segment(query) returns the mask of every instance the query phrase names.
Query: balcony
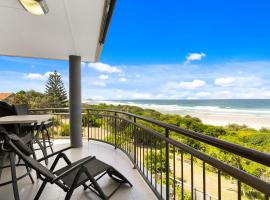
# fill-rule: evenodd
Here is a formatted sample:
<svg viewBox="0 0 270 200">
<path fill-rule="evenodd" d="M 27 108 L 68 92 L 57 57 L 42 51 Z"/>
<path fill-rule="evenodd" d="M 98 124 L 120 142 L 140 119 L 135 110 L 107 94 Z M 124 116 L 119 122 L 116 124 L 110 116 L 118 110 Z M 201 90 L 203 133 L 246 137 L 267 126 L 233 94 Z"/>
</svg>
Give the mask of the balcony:
<svg viewBox="0 0 270 200">
<path fill-rule="evenodd" d="M 133 184 L 134 188 L 123 188 L 112 198 L 117 199 L 196 199 L 223 199 L 227 200 L 236 199 L 262 199 L 269 200 L 270 190 L 269 178 L 258 177 L 242 169 L 241 163 L 253 163 L 257 169 L 269 173 L 270 163 L 270 155 L 227 142 L 205 135 L 183 129 L 179 127 L 132 114 L 118 111 L 83 109 L 81 118 L 81 62 L 97 62 L 101 54 L 115 5 L 115 0 L 94 0 L 88 1 L 79 0 L 75 1 L 49 1 L 49 14 L 41 17 L 33 16 L 23 10 L 18 1 L 1 1 L 0 6 L 0 23 L 4 31 L 0 31 L 0 55 L 21 57 L 51 59 L 56 60 L 69 60 L 69 97 L 70 109 L 56 109 L 34 110 L 33 113 L 41 114 L 50 113 L 54 115 L 54 125 L 50 132 L 54 141 L 54 148 L 59 149 L 65 146 L 71 135 L 71 144 L 78 149 L 70 150 L 69 154 L 72 160 L 91 154 L 111 164 L 125 174 Z M 36 192 L 40 183 L 37 179 L 33 186 L 26 177 L 18 182 L 22 199 L 31 199 Z M 63 199 L 63 194 L 52 185 L 47 187 L 42 198 L 47 199 Z M 197 148 L 196 144 L 210 146 L 226 155 L 224 160 L 213 152 L 209 154 Z M 85 192 L 77 190 L 73 197 L 77 199 L 96 199 L 97 197 L 90 192 Z M 11 186 L 0 187 L 0 198 L 13 199 Z M 112 183 L 106 180 L 102 183 L 107 191 L 111 189 Z M 185 143 L 181 140 L 177 140 L 175 136 L 186 137 L 189 142 Z M 1 179 L 9 179 L 10 174 L 3 172 Z M 83 147 L 81 147 L 81 135 L 84 139 Z M 234 164 L 230 163 L 230 159 L 236 160 Z M 18 168 L 19 172 L 23 173 L 23 169 Z"/>
<path fill-rule="evenodd" d="M 99 159 L 107 162 L 122 172 L 134 185 L 133 189 L 123 187 L 112 199 L 192 199 L 196 200 L 205 199 L 223 199 L 227 200 L 236 199 L 269 199 L 270 187 L 269 180 L 257 177 L 228 162 L 206 153 L 197 149 L 191 145 L 185 144 L 173 138 L 175 134 L 183 136 L 202 144 L 209 145 L 221 150 L 227 155 L 238 160 L 257 164 L 259 166 L 264 166 L 266 170 L 269 170 L 270 164 L 270 155 L 220 140 L 215 138 L 150 119 L 132 114 L 118 111 L 102 110 L 82 109 L 82 131 L 84 140 L 83 148 L 71 150 L 69 153 L 72 160 L 78 159 L 87 155 L 95 155 Z M 50 131 L 54 139 L 54 148 L 58 149 L 66 146 L 63 142 L 69 143 L 67 139 L 62 139 L 69 137 L 65 127 L 69 126 L 69 109 L 45 109 L 31 111 L 37 114 L 49 113 L 54 115 L 54 126 Z M 31 199 L 31 195 L 34 195 L 38 187 L 38 182 L 33 186 L 26 178 L 21 181 L 19 187 L 23 199 Z M 49 186 L 42 196 L 62 199 L 61 198 L 63 194 L 53 186 Z M 95 199 L 97 198 L 92 192 L 85 192 L 78 188 L 73 196 L 82 199 Z M 12 191 L 11 187 L 6 187 L 0 190 L 1 194 L 11 195 Z M 105 191 L 109 191 L 113 184 L 106 180 L 101 184 L 105 187 Z"/>
<path fill-rule="evenodd" d="M 76 161 L 80 158 L 88 156 L 93 155 L 118 169 L 122 173 L 132 182 L 133 186 L 132 188 L 123 186 L 113 195 L 111 199 L 119 200 L 130 199 L 143 199 L 147 200 L 156 199 L 156 197 L 147 184 L 143 179 L 137 170 L 133 169 L 133 165 L 125 154 L 121 150 L 116 150 L 110 145 L 99 142 L 93 141 L 83 141 L 83 148 L 73 149 L 67 151 L 67 155 L 72 161 Z M 21 200 L 26 200 L 33 199 L 42 181 L 35 180 L 35 184 L 31 184 L 30 179 L 27 177 L 20 180 L 18 184 L 20 195 Z M 54 185 L 49 184 L 46 187 L 40 199 L 53 200 L 58 200 L 64 199 L 66 193 L 60 188 Z M 82 186 L 73 193 L 72 199 L 100 199 L 94 193 L 90 191 L 84 192 Z M 107 176 L 98 183 L 103 187 L 104 191 L 109 193 L 118 185 L 113 181 Z M 5 199 L 13 199 L 13 191 L 11 185 L 7 185 L 0 188 L 0 193 L 2 197 L 5 197 Z M 59 150 L 68 146 L 69 146 L 70 141 L 66 139 L 59 139 L 54 141 L 54 150 Z M 1 182 L 6 180 L 10 180 L 10 171 L 11 170 L 7 169 L 2 172 Z M 18 174 L 25 174 L 25 168 L 19 166 L 18 170 Z M 53 159 L 49 159 L 49 164 L 52 164 Z M 35 176 L 34 170 L 32 174 L 34 178 Z"/>
</svg>

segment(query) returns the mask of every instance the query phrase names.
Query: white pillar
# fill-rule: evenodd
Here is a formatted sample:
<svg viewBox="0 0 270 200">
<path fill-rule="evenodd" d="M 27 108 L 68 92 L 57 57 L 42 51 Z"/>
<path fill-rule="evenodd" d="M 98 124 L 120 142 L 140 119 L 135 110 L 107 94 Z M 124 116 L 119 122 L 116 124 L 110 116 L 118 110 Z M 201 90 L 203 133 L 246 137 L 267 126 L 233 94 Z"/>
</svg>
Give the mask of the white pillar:
<svg viewBox="0 0 270 200">
<path fill-rule="evenodd" d="M 81 147 L 82 145 L 82 127 L 81 106 L 81 57 L 79 56 L 72 55 L 70 56 L 69 57 L 69 94 L 70 114 L 70 134 L 71 146 L 76 147 Z"/>
</svg>

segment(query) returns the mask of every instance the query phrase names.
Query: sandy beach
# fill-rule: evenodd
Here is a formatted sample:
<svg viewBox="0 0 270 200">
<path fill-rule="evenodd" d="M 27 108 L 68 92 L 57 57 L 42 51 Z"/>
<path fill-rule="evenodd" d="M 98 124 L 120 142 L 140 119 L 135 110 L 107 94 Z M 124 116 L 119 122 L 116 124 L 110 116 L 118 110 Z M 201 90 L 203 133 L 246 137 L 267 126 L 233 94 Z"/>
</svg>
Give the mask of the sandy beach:
<svg viewBox="0 0 270 200">
<path fill-rule="evenodd" d="M 197 117 L 201 119 L 203 123 L 208 124 L 215 125 L 224 126 L 228 124 L 234 123 L 242 125 L 244 124 L 252 128 L 259 129 L 263 127 L 270 128 L 270 116 L 258 116 L 244 115 L 246 116 L 240 115 L 229 115 L 209 114 L 202 114 L 198 113 L 198 114 L 193 113 L 191 116 Z"/>
</svg>

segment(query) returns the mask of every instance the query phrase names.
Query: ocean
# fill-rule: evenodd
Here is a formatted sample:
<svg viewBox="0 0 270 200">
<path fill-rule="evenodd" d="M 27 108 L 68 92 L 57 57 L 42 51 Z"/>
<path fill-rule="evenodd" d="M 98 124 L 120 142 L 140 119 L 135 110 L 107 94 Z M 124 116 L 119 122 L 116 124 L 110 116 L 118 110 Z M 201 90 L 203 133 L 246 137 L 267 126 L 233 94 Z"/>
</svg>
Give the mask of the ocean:
<svg viewBox="0 0 270 200">
<path fill-rule="evenodd" d="M 137 106 L 144 108 L 148 108 L 157 110 L 163 113 L 185 115 L 189 115 L 201 118 L 205 123 L 216 125 L 225 125 L 229 123 L 234 123 L 245 124 L 257 129 L 263 127 L 270 127 L 270 99 L 224 99 L 220 100 L 118 100 L 102 101 L 102 103 L 113 104 L 122 104 Z"/>
<path fill-rule="evenodd" d="M 250 114 L 254 114 L 258 115 L 263 114 L 263 115 L 268 114 L 270 115 L 270 99 L 223 99 L 221 100 L 119 100 L 105 101 L 106 103 L 119 104 L 135 105 L 135 106 L 151 108 L 169 112 L 177 113 L 182 114 L 195 112 L 202 111 L 208 112 L 229 113 Z"/>
</svg>

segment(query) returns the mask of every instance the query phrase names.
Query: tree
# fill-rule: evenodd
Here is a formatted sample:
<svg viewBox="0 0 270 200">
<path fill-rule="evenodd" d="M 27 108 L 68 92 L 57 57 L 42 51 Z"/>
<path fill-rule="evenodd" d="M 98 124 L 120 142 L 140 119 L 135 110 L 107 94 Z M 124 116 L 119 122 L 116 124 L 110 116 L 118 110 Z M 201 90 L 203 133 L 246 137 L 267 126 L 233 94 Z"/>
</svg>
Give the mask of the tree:
<svg viewBox="0 0 270 200">
<path fill-rule="evenodd" d="M 52 98 L 51 108 L 52 107 L 62 107 L 66 105 L 67 98 L 67 94 L 60 74 L 55 70 L 53 73 L 51 73 L 46 84 L 45 94 Z"/>
<path fill-rule="evenodd" d="M 23 90 L 20 91 L 15 94 L 14 102 L 13 100 L 12 104 L 23 104 L 27 105 L 28 103 L 28 101 L 26 97 L 26 92 Z"/>
<path fill-rule="evenodd" d="M 46 108 L 50 107 L 52 100 L 53 99 L 49 96 L 45 95 L 44 94 L 33 90 L 25 91 L 24 92 L 23 90 L 16 93 L 13 101 L 12 104 L 23 104 L 29 106 L 27 107 L 32 109 L 37 108 Z"/>
</svg>

